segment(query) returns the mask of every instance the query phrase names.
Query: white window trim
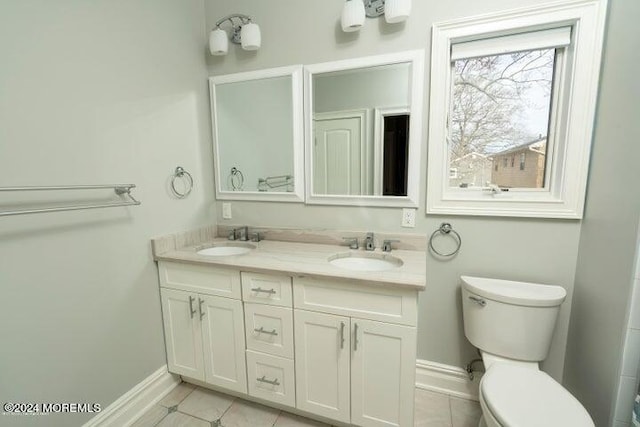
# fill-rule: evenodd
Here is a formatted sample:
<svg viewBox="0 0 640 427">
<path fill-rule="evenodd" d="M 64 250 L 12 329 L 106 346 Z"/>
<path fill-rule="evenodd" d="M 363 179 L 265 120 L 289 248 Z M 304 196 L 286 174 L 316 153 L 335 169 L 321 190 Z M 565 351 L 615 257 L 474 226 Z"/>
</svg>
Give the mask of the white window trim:
<svg viewBox="0 0 640 427">
<path fill-rule="evenodd" d="M 583 212 L 597 94 L 607 0 L 573 0 L 552 3 L 498 13 L 434 24 L 432 34 L 431 82 L 429 133 L 427 199 L 426 214 L 440 214 L 581 219 Z M 557 111 L 562 113 L 564 140 L 562 152 L 553 152 L 552 184 L 545 189 L 532 191 L 521 190 L 499 193 L 490 191 L 456 190 L 448 186 L 449 168 L 446 134 L 450 98 L 451 68 L 451 45 L 460 42 L 560 27 L 571 25 L 573 34 L 571 68 L 562 65 L 568 73 L 565 99 L 561 99 Z"/>
</svg>

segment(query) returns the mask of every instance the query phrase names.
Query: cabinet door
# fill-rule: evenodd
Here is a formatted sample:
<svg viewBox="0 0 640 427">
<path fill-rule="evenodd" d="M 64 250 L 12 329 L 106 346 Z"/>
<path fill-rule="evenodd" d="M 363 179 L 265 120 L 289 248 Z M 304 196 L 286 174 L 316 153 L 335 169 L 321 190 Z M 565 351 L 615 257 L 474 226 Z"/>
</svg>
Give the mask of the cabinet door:
<svg viewBox="0 0 640 427">
<path fill-rule="evenodd" d="M 350 422 L 350 332 L 350 319 L 346 317 L 323 314 L 301 310 L 294 310 L 295 337 L 296 397 L 297 408 L 308 412 L 348 423 Z"/>
<path fill-rule="evenodd" d="M 203 354 L 200 321 L 197 311 L 197 295 L 192 293 L 168 289 L 161 289 L 161 298 L 168 365 L 168 370 L 173 373 L 190 377 L 195 379 L 204 380 Z"/>
<path fill-rule="evenodd" d="M 351 375 L 351 422 L 356 425 L 365 427 L 374 426 L 413 426 L 416 353 L 416 328 L 351 318 L 353 333 Z"/>
<path fill-rule="evenodd" d="M 243 393 L 247 393 L 247 390 L 243 310 L 241 301 L 220 297 L 198 295 L 198 315 L 202 323 L 202 338 L 204 349 L 205 380 L 207 383 Z"/>
</svg>

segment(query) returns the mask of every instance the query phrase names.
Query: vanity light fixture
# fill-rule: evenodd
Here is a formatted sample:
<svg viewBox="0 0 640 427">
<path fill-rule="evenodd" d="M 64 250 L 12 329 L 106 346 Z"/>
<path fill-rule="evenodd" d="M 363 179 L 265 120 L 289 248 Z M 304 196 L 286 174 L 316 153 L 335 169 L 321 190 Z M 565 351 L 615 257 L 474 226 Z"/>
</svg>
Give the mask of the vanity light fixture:
<svg viewBox="0 0 640 427">
<path fill-rule="evenodd" d="M 228 41 L 230 40 L 236 44 L 241 44 L 242 48 L 249 51 L 258 50 L 261 45 L 261 35 L 259 26 L 252 22 L 252 18 L 246 15 L 240 14 L 231 14 L 217 21 L 215 27 L 211 32 L 209 38 L 209 45 L 210 53 L 215 56 L 227 55 L 228 49 Z M 231 35 L 228 35 L 226 30 L 220 27 L 227 22 L 230 24 Z"/>
<path fill-rule="evenodd" d="M 341 20 L 342 28 L 344 32 L 351 32 L 358 31 L 364 24 L 365 16 L 371 18 L 378 17 L 384 14 L 387 23 L 398 23 L 403 22 L 410 16 L 412 0 L 346 0 L 342 13 Z"/>
<path fill-rule="evenodd" d="M 352 32 L 359 31 L 364 24 L 365 18 L 365 8 L 362 0 L 347 0 L 344 5 L 341 17 L 341 24 L 343 32 Z"/>
</svg>

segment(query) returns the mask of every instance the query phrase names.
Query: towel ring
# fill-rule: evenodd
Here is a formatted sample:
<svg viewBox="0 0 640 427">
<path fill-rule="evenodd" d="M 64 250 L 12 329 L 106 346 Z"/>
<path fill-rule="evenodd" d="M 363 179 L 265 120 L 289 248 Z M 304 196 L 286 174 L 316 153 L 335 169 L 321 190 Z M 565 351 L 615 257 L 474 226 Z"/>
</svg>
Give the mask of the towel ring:
<svg viewBox="0 0 640 427">
<path fill-rule="evenodd" d="M 429 246 L 432 251 L 436 254 L 442 257 L 450 257 L 458 253 L 460 249 L 462 244 L 462 240 L 460 235 L 452 227 L 450 223 L 442 223 L 438 229 L 433 232 L 429 240 Z M 449 235 L 453 236 L 456 241 L 457 246 L 455 250 L 449 253 L 444 254 L 436 250 L 433 244 L 433 240 L 438 233 L 445 235 Z"/>
<path fill-rule="evenodd" d="M 238 169 L 236 167 L 232 167 L 230 173 L 230 180 L 231 186 L 233 191 L 241 191 L 243 190 L 244 180 L 244 176 L 242 172 Z"/>
<path fill-rule="evenodd" d="M 171 188 L 174 195 L 179 198 L 184 198 L 189 195 L 193 187 L 193 179 L 190 173 L 183 169 L 182 167 L 178 166 L 175 170 L 174 174 L 171 180 Z M 186 183 L 185 186 L 185 190 L 182 192 L 176 189 L 176 180 L 179 178 Z"/>
</svg>

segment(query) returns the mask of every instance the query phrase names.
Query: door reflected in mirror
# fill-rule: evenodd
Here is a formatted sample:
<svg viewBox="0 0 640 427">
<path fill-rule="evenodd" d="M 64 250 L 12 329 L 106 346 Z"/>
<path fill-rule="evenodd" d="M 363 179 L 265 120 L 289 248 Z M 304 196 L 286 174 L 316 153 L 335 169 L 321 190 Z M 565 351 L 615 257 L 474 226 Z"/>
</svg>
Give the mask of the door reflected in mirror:
<svg viewBox="0 0 640 427">
<path fill-rule="evenodd" d="M 380 195 L 407 196 L 409 118 L 409 93 L 410 63 L 402 63 L 357 69 L 315 74 L 313 78 L 313 145 L 314 193 L 322 195 L 348 195 L 367 196 Z"/>
<path fill-rule="evenodd" d="M 318 204 L 413 207 L 417 206 L 422 145 L 421 137 L 422 89 L 424 55 L 423 51 L 408 51 L 391 54 L 310 65 L 305 67 L 306 149 L 307 203 Z"/>
</svg>

